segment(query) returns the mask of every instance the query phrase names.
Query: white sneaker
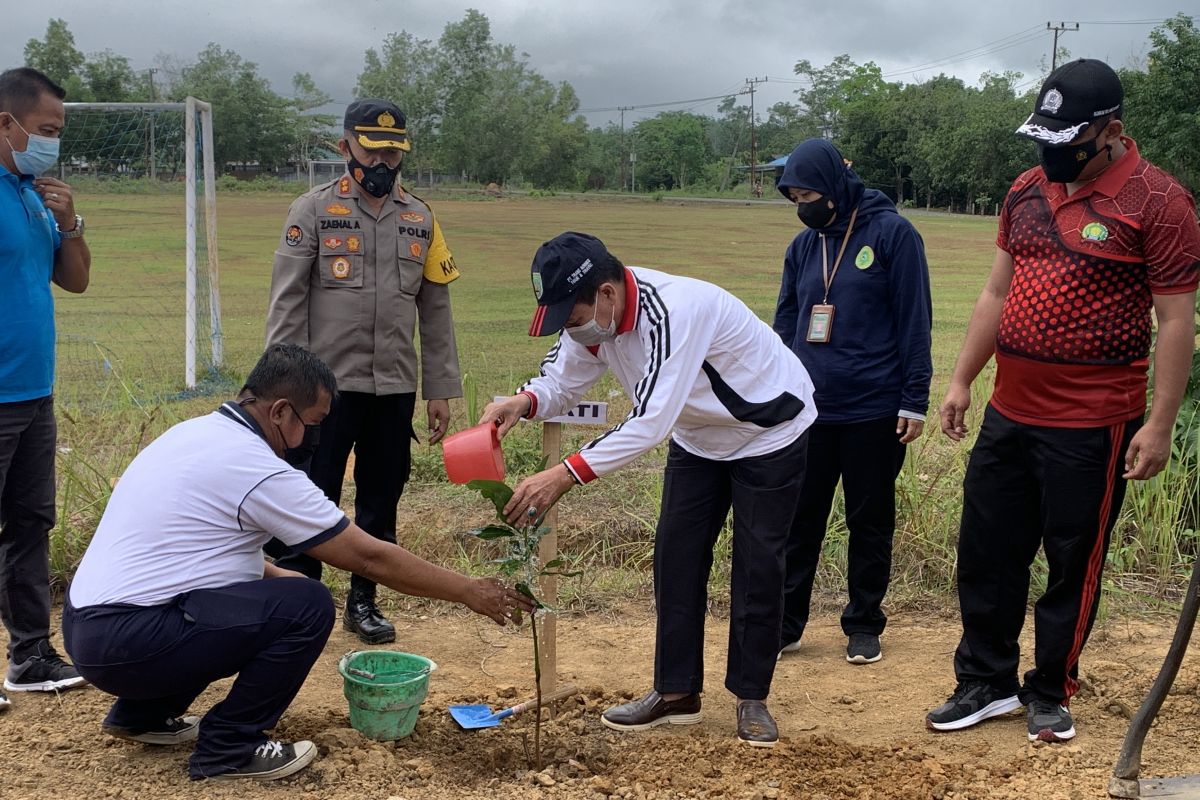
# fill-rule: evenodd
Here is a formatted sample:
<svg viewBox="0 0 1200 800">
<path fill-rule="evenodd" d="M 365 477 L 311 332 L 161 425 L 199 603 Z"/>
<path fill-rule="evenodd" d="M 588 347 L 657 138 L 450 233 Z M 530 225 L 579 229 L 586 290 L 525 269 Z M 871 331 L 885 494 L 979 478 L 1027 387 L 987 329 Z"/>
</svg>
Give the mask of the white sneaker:
<svg viewBox="0 0 1200 800">
<path fill-rule="evenodd" d="M 783 646 L 780 650 L 777 656 L 777 660 L 781 659 L 784 654 L 800 651 L 801 646 L 801 639 L 796 640 Z"/>
</svg>

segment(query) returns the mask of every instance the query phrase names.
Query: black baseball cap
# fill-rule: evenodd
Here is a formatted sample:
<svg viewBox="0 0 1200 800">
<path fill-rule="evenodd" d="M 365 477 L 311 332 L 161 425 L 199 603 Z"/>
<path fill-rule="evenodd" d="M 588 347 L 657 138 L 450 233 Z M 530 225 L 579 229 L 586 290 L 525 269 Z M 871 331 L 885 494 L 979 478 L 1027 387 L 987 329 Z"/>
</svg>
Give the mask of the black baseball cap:
<svg viewBox="0 0 1200 800">
<path fill-rule="evenodd" d="M 376 150 L 386 148 L 397 148 L 404 151 L 411 151 L 411 145 L 407 136 L 405 115 L 394 103 L 381 99 L 368 98 L 355 100 L 346 109 L 344 120 L 344 129 L 353 132 L 359 145 L 368 150 Z"/>
<path fill-rule="evenodd" d="M 1045 145 L 1056 146 L 1066 145 L 1074 139 L 1091 123 L 1120 110 L 1123 102 L 1123 89 L 1119 76 L 1107 63 L 1095 59 L 1078 59 L 1062 66 L 1053 71 L 1043 84 L 1036 100 L 1034 113 L 1015 132 Z"/>
<path fill-rule="evenodd" d="M 599 239 L 587 234 L 567 231 L 542 244 L 534 256 L 531 269 L 531 276 L 535 297 L 538 303 L 529 331 L 529 336 L 543 336 L 555 334 L 562 330 L 576 303 L 576 295 L 584 277 L 598 266 L 599 261 L 608 256 L 608 251 Z"/>
</svg>

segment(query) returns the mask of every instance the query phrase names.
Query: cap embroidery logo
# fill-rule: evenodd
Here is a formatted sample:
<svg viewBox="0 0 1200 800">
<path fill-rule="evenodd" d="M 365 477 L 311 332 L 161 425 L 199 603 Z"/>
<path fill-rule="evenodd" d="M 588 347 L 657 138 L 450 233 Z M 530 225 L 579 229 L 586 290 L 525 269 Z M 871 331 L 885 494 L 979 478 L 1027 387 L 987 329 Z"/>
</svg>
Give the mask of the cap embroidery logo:
<svg viewBox="0 0 1200 800">
<path fill-rule="evenodd" d="M 1081 231 L 1081 239 L 1099 242 L 1106 241 L 1109 235 L 1109 232 L 1106 226 L 1098 222 L 1091 222 L 1084 226 Z"/>
<path fill-rule="evenodd" d="M 540 301 L 543 294 L 543 283 L 541 274 L 537 272 L 532 272 L 532 281 L 536 299 Z"/>
<path fill-rule="evenodd" d="M 377 122 L 380 127 L 391 128 L 395 126 L 395 119 L 389 112 L 383 112 L 377 117 Z"/>
<path fill-rule="evenodd" d="M 1057 113 L 1061 107 L 1064 101 L 1063 94 L 1057 89 L 1051 89 L 1044 97 L 1040 109 L 1042 111 L 1047 111 L 1052 114 Z"/>
<path fill-rule="evenodd" d="M 593 266 L 593 262 L 588 258 L 583 261 L 567 278 L 567 282 L 572 286 L 576 284 L 590 271 Z"/>
</svg>

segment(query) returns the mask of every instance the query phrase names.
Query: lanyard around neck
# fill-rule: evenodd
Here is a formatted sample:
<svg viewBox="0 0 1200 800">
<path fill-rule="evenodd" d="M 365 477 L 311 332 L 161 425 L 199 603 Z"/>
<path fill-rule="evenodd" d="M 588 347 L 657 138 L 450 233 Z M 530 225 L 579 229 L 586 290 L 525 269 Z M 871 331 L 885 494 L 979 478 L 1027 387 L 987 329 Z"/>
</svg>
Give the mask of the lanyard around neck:
<svg viewBox="0 0 1200 800">
<path fill-rule="evenodd" d="M 835 260 L 832 273 L 829 269 L 827 250 L 823 241 L 821 247 L 824 284 L 825 291 L 823 303 L 827 305 L 831 284 L 839 268 L 850 237 L 853 231 L 858 209 L 854 208 Z"/>
</svg>

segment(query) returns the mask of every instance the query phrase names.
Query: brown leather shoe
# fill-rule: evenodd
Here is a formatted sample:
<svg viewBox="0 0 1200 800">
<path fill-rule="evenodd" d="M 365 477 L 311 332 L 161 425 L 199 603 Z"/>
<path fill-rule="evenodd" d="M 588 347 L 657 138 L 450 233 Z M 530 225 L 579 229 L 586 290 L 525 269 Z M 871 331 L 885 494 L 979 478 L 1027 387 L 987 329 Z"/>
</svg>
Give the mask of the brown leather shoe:
<svg viewBox="0 0 1200 800">
<path fill-rule="evenodd" d="M 737 708 L 737 728 L 739 740 L 752 746 L 761 747 L 774 747 L 778 740 L 778 731 L 776 723 L 767 709 L 765 702 L 756 700 L 739 700 Z"/>
<path fill-rule="evenodd" d="M 699 694 L 692 694 L 678 700 L 670 701 L 664 700 L 657 691 L 652 690 L 641 699 L 611 708 L 603 713 L 601 719 L 603 724 L 611 729 L 623 731 L 637 731 L 644 730 L 663 724 L 685 725 L 698 723 L 701 718 L 701 699 Z"/>
</svg>

